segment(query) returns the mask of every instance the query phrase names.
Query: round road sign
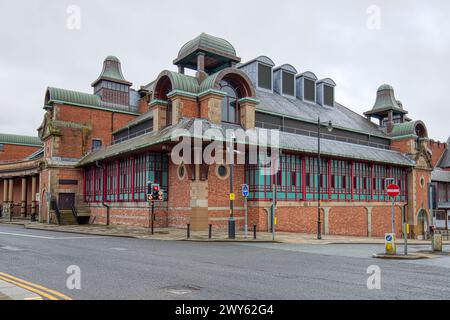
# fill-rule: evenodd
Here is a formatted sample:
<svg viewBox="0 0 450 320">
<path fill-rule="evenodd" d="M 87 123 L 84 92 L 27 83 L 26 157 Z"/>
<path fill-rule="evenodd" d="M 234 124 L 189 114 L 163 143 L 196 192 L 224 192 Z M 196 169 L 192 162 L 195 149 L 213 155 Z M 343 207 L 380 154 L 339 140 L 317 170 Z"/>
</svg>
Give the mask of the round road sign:
<svg viewBox="0 0 450 320">
<path fill-rule="evenodd" d="M 392 184 L 387 187 L 387 194 L 391 197 L 397 197 L 400 193 L 400 188 L 399 186 L 395 184 Z"/>
</svg>

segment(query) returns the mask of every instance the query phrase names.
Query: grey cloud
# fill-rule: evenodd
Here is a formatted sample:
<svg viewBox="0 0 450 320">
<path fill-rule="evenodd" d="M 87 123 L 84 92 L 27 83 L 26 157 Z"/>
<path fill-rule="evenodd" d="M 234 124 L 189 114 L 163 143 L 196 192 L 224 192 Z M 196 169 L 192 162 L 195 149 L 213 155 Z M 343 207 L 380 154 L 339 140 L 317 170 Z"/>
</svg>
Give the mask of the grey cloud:
<svg viewBox="0 0 450 320">
<path fill-rule="evenodd" d="M 450 64 L 450 23 L 446 16 L 450 8 L 450 3 L 444 0 L 427 2 L 410 0 L 386 1 L 260 1 L 209 1 L 205 0 L 187 1 L 91 1 L 83 0 L 61 1 L 57 0 L 11 1 L 1 0 L 0 8 L 0 131 L 22 134 L 34 134 L 41 121 L 44 90 L 48 85 L 90 92 L 90 84 L 99 74 L 104 57 L 113 53 L 121 59 L 125 76 L 137 87 L 154 79 L 162 69 L 174 69 L 171 63 L 182 44 L 204 31 L 228 39 L 233 44 L 244 61 L 262 54 L 269 55 L 277 64 L 290 63 L 300 71 L 314 71 L 320 77 L 332 77 L 337 83 L 337 100 L 360 114 L 372 107 L 377 87 L 386 82 L 395 86 L 397 98 L 401 100 L 413 119 L 422 119 L 428 126 L 432 138 L 446 140 L 449 134 L 447 122 L 450 114 L 447 104 Z M 81 8 L 82 28 L 78 32 L 66 29 L 67 9 L 68 5 L 77 5 Z M 381 9 L 381 30 L 367 29 L 367 8 L 374 4 Z"/>
</svg>

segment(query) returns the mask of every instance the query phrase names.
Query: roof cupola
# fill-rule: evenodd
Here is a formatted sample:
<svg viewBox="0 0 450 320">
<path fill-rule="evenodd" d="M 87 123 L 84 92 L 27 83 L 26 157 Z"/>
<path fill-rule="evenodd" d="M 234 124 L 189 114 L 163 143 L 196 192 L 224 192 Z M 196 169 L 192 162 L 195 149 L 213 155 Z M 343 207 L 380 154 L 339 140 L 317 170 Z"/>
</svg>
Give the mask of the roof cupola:
<svg viewBox="0 0 450 320">
<path fill-rule="evenodd" d="M 106 104 L 115 105 L 129 106 L 130 102 L 130 88 L 133 84 L 125 79 L 122 73 L 120 60 L 116 57 L 112 56 L 108 56 L 104 61 L 102 71 L 99 77 L 92 83 L 92 87 L 94 87 L 94 94 L 100 97 L 101 101 Z"/>
<path fill-rule="evenodd" d="M 188 42 L 181 48 L 177 57 L 173 63 L 178 66 L 181 73 L 183 73 L 184 68 L 193 69 L 200 73 L 204 72 L 209 75 L 217 72 L 225 68 L 234 66 L 242 60 L 237 56 L 235 48 L 227 40 L 202 33 L 199 36 Z"/>
<path fill-rule="evenodd" d="M 380 120 L 380 126 L 388 128 L 387 129 L 388 134 L 392 131 L 394 123 L 401 123 L 405 122 L 405 115 L 409 113 L 404 109 L 401 102 L 395 98 L 395 93 L 393 87 L 387 84 L 384 84 L 378 88 L 377 93 L 376 100 L 372 110 L 364 113 L 368 118 L 369 120 L 373 117 Z"/>
</svg>

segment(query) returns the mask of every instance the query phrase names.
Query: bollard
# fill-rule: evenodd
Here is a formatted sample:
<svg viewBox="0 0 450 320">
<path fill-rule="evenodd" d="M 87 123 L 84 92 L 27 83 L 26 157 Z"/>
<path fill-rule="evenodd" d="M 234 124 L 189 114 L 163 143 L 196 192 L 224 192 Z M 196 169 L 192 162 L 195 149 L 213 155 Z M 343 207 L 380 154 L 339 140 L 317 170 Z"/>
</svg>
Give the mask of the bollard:
<svg viewBox="0 0 450 320">
<path fill-rule="evenodd" d="M 212 224 L 209 224 L 209 237 L 208 235 L 209 239 L 212 239 Z"/>
<path fill-rule="evenodd" d="M 253 237 L 255 241 L 257 237 L 257 227 L 255 224 L 253 227 Z"/>
<path fill-rule="evenodd" d="M 190 224 L 187 224 L 187 237 L 189 240 L 190 236 Z"/>
</svg>

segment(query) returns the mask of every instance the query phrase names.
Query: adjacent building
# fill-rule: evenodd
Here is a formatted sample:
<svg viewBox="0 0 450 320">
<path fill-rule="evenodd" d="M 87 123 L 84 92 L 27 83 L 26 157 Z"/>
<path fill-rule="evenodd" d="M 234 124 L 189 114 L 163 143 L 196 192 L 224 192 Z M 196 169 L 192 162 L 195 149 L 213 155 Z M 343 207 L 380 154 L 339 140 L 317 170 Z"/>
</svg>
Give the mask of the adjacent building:
<svg viewBox="0 0 450 320">
<path fill-rule="evenodd" d="M 401 187 L 401 193 L 396 200 L 396 232 L 401 235 L 403 219 L 412 226 L 412 237 L 423 237 L 432 221 L 427 192 L 435 165 L 448 154 L 448 144 L 430 141 L 425 123 L 408 117 L 408 112 L 396 97 L 391 86 L 382 84 L 376 92 L 374 105 L 362 116 L 335 101 L 335 95 L 338 85 L 330 78 L 319 79 L 312 71 L 299 71 L 290 64 L 276 64 L 269 57 L 261 56 L 243 63 L 233 46 L 227 41 L 204 33 L 183 45 L 174 61 L 177 71 L 163 70 L 153 81 L 134 90 L 131 83 L 123 76 L 120 60 L 111 56 L 106 58 L 100 75 L 92 84 L 92 93 L 85 93 L 49 87 L 45 95 L 43 121 L 33 150 L 18 158 L 6 151 L 6 162 L 0 162 L 0 178 L 3 182 L 3 212 L 7 211 L 18 202 L 25 207 L 31 202 L 40 221 L 67 223 L 87 222 L 149 226 L 150 220 L 146 192 L 147 181 L 159 182 L 165 192 L 165 200 L 156 208 L 156 225 L 162 227 L 185 227 L 189 222 L 194 230 L 205 230 L 210 223 L 215 228 L 226 228 L 230 213 L 230 188 L 231 170 L 236 199 L 233 203 L 234 215 L 240 229 L 244 221 L 244 200 L 239 191 L 243 184 L 249 184 L 249 224 L 263 231 L 270 230 L 272 198 L 277 197 L 277 231 L 313 233 L 317 231 L 317 205 L 321 202 L 321 227 L 324 234 L 366 236 L 382 236 L 391 230 L 391 200 L 386 193 L 386 185 L 392 181 Z M 29 197 L 14 191 L 18 184 L 27 189 L 28 177 L 37 183 L 35 196 Z M 224 160 L 231 145 L 239 151 L 233 157 L 236 163 L 232 171 L 229 162 Z M 267 159 L 275 159 L 278 170 L 267 164 Z M 318 131 L 321 138 L 321 158 L 318 157 Z M 267 137 L 254 143 L 248 137 Z M 204 158 L 203 154 L 210 154 L 214 161 Z M 228 135 L 232 131 L 238 133 L 234 139 Z"/>
</svg>

